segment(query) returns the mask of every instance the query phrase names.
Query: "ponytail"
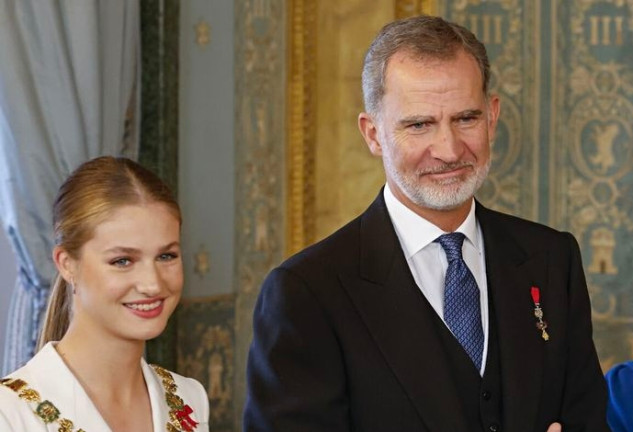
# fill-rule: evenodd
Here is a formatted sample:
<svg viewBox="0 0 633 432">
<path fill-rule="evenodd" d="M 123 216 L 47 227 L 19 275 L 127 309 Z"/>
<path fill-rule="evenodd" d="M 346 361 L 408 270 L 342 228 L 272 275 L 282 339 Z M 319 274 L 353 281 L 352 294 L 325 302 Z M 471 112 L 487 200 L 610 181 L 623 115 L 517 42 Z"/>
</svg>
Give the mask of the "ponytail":
<svg viewBox="0 0 633 432">
<path fill-rule="evenodd" d="M 38 351 L 47 343 L 51 341 L 59 341 L 65 334 L 69 326 L 72 308 L 72 287 L 62 278 L 60 274 L 57 274 L 49 299 L 42 329 L 38 340 L 36 352 Z"/>
</svg>

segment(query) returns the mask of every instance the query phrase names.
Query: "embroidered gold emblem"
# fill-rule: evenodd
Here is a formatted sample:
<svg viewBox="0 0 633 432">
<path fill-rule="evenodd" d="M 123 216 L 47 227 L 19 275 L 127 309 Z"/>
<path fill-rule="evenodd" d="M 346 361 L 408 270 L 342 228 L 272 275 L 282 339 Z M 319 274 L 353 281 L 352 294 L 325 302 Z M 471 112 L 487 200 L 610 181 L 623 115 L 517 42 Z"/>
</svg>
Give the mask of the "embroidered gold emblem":
<svg viewBox="0 0 633 432">
<path fill-rule="evenodd" d="M 38 392 L 34 390 L 27 388 L 20 392 L 19 393 L 19 397 L 27 401 L 32 402 L 39 402 L 40 400 L 40 396 Z"/>
<path fill-rule="evenodd" d="M 55 421 L 59 418 L 60 413 L 58 409 L 50 402 L 46 400 L 38 404 L 36 411 L 37 415 L 46 423 L 51 423 Z"/>
<path fill-rule="evenodd" d="M 26 386 L 27 384 L 26 382 L 20 379 L 3 379 L 2 384 L 14 391 L 19 392 L 22 388 Z"/>
<path fill-rule="evenodd" d="M 60 426 L 58 430 L 58 432 L 72 432 L 73 428 L 73 422 L 67 419 L 60 419 L 59 422 Z"/>
<path fill-rule="evenodd" d="M 167 403 L 169 407 L 173 409 L 177 409 L 181 408 L 184 404 L 182 399 L 178 396 L 176 394 L 170 393 L 166 393 L 165 398 Z"/>
</svg>

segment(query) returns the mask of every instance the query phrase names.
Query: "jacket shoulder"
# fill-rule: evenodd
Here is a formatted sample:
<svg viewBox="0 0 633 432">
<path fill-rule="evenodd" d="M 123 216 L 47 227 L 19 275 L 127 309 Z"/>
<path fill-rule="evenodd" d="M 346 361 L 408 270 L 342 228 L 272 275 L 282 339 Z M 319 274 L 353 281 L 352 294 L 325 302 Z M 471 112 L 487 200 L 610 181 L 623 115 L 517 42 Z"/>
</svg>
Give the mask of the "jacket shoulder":
<svg viewBox="0 0 633 432">
<path fill-rule="evenodd" d="M 545 239 L 560 239 L 574 237 L 568 232 L 559 230 L 541 223 L 486 208 L 478 204 L 477 211 L 477 216 L 484 229 L 497 229 L 505 231 L 509 233 L 514 237 L 522 237 L 526 239 L 531 238 L 541 242 Z"/>
<path fill-rule="evenodd" d="M 359 216 L 323 239 L 309 246 L 285 260 L 279 267 L 285 269 L 298 271 L 302 269 L 311 268 L 323 268 L 323 266 L 332 267 L 341 267 L 347 262 L 353 261 L 354 257 L 358 255 L 360 246 L 360 229 L 362 216 Z"/>
</svg>

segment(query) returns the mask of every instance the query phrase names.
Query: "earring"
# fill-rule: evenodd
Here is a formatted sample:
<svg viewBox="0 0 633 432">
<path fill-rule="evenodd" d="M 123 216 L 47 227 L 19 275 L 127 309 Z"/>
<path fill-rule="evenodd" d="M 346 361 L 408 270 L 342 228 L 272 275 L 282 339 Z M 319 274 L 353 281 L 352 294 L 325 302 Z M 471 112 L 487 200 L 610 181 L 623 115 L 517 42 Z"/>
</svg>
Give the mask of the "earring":
<svg viewBox="0 0 633 432">
<path fill-rule="evenodd" d="M 71 278 L 70 283 L 72 289 L 72 293 L 73 295 L 76 294 L 76 291 L 74 278 Z"/>
</svg>

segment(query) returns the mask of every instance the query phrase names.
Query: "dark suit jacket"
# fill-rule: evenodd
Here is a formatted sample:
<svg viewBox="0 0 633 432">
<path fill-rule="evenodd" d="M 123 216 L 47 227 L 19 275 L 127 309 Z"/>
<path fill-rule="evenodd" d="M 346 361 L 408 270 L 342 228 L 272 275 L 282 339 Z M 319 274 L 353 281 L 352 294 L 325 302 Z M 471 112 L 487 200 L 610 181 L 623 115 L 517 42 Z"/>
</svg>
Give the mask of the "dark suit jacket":
<svg viewBox="0 0 633 432">
<path fill-rule="evenodd" d="M 381 194 L 365 213 L 329 237 L 293 257 L 271 272 L 263 285 L 254 313 L 254 338 L 250 349 L 247 372 L 248 390 L 243 430 L 303 432 L 396 431 L 460 432 L 471 430 L 460 410 L 459 385 L 443 356 L 430 312 L 422 313 L 426 300 L 413 280 Z M 606 389 L 593 343 L 590 306 L 578 245 L 572 235 L 493 211 L 477 204 L 476 214 L 484 235 L 488 289 L 495 305 L 495 321 L 498 335 L 502 396 L 502 432 L 544 432 L 552 421 L 562 422 L 564 431 L 606 432 Z M 537 329 L 530 287 L 538 286 L 550 340 L 545 342 Z"/>
</svg>

